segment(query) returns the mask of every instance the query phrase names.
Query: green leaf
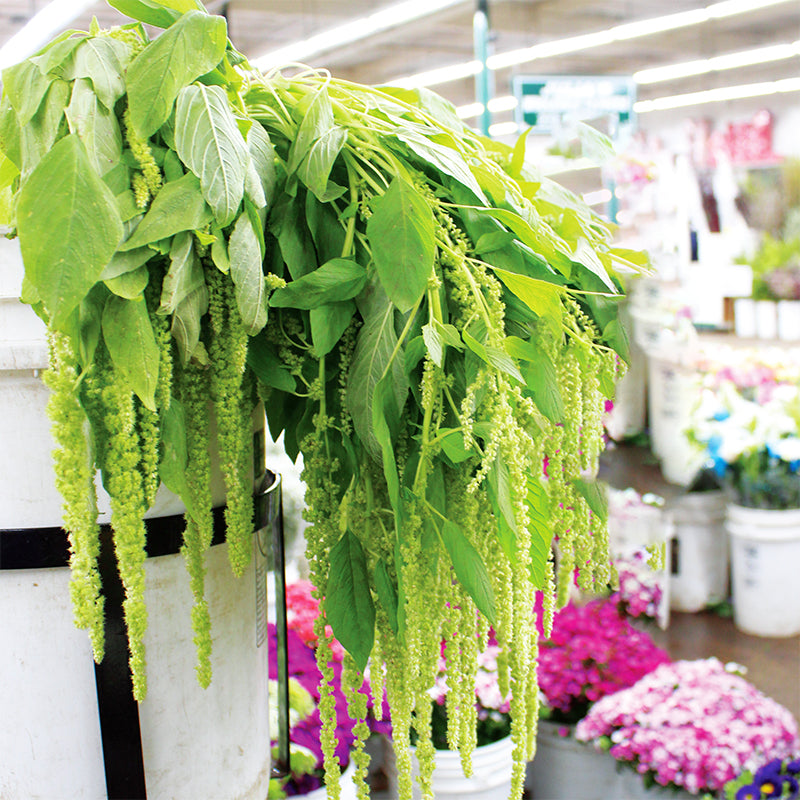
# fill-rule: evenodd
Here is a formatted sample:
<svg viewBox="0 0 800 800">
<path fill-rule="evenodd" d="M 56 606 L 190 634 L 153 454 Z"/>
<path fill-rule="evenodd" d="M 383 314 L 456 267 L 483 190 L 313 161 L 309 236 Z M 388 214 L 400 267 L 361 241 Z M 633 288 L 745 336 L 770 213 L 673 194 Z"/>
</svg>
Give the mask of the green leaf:
<svg viewBox="0 0 800 800">
<path fill-rule="evenodd" d="M 297 169 L 297 176 L 321 202 L 331 199 L 328 190 L 330 174 L 334 164 L 347 138 L 347 129 L 335 125 L 312 143 L 308 152 Z"/>
<path fill-rule="evenodd" d="M 435 364 L 441 368 L 443 364 L 444 348 L 444 343 L 441 336 L 433 324 L 425 324 L 422 329 L 422 337 L 428 353 Z"/>
<path fill-rule="evenodd" d="M 38 292 L 50 316 L 53 327 L 58 329 L 99 278 L 124 233 L 111 192 L 91 167 L 85 148 L 76 136 L 68 135 L 59 141 L 42 159 L 20 189 L 17 207 L 17 227 L 27 276 Z"/>
<path fill-rule="evenodd" d="M 443 544 L 450 557 L 457 578 L 463 587 L 474 601 L 477 608 L 491 624 L 496 624 L 496 606 L 490 578 L 487 570 L 478 552 L 464 535 L 456 524 L 448 520 L 443 525 L 440 533 Z"/>
<path fill-rule="evenodd" d="M 394 326 L 394 307 L 378 282 L 374 281 L 364 290 L 364 295 L 360 298 L 362 315 L 364 322 L 359 332 L 348 377 L 346 397 L 348 409 L 353 419 L 355 430 L 367 450 L 376 458 L 382 459 L 382 451 L 373 431 L 372 411 L 373 397 L 376 386 L 386 370 L 390 370 L 396 405 L 400 410 L 404 406 L 409 384 L 404 372 L 402 355 L 391 360 L 398 341 Z"/>
<path fill-rule="evenodd" d="M 138 269 L 148 261 L 154 254 L 150 248 L 145 247 L 125 252 L 115 252 L 108 264 L 104 268 L 100 276 L 101 281 L 111 280 L 121 275 Z"/>
<path fill-rule="evenodd" d="M 387 372 L 376 384 L 372 401 L 372 429 L 381 451 L 384 474 L 386 481 L 389 498 L 396 515 L 400 514 L 400 485 L 396 461 L 394 456 L 393 443 L 401 410 L 397 405 L 395 398 L 391 372 Z"/>
<path fill-rule="evenodd" d="M 303 309 L 312 309 L 324 304 L 348 300 L 358 295 L 367 283 L 367 274 L 364 268 L 350 259 L 338 258 L 327 262 L 315 270 L 287 284 L 285 288 L 277 289 L 270 298 L 270 305 L 274 307 L 289 307 Z"/>
<path fill-rule="evenodd" d="M 169 406 L 161 416 L 161 460 L 159 466 L 159 476 L 165 487 L 181 498 L 190 515 L 196 514 L 197 510 L 193 506 L 193 494 L 189 489 L 186 474 L 186 469 L 188 462 L 188 453 L 185 414 L 181 403 L 173 397 Z"/>
<path fill-rule="evenodd" d="M 374 201 L 373 213 L 367 223 L 367 233 L 378 275 L 390 299 L 399 310 L 404 312 L 410 310 L 422 296 L 432 275 L 435 252 L 435 222 L 432 210 L 423 196 L 410 183 L 397 176 L 383 195 Z"/>
<path fill-rule="evenodd" d="M 479 255 L 504 249 L 516 240 L 516 236 L 512 232 L 499 230 L 482 234 L 476 244 L 474 250 L 477 255 Z"/>
<path fill-rule="evenodd" d="M 65 80 L 88 79 L 98 100 L 109 112 L 113 112 L 116 103 L 125 92 L 125 67 L 131 50 L 130 46 L 121 41 L 106 37 L 99 36 L 84 39 L 75 50 L 71 68 L 64 71 L 63 76 Z"/>
<path fill-rule="evenodd" d="M 544 351 L 540 351 L 536 359 L 530 359 L 523 363 L 521 368 L 527 389 L 539 409 L 551 422 L 558 423 L 563 422 L 565 411 L 564 402 L 560 391 L 556 369 L 552 361 Z"/>
<path fill-rule="evenodd" d="M 289 151 L 287 170 L 288 175 L 293 174 L 308 155 L 313 144 L 331 130 L 334 126 L 334 120 L 333 111 L 326 87 L 322 86 L 313 96 L 303 114 L 302 119 Z"/>
<path fill-rule="evenodd" d="M 612 142 L 610 138 L 593 127 L 585 123 L 579 121 L 577 124 L 577 131 L 581 146 L 581 153 L 583 157 L 590 159 L 601 166 L 617 156 Z"/>
<path fill-rule="evenodd" d="M 39 109 L 53 79 L 47 76 L 30 60 L 26 60 L 7 68 L 2 71 L 2 78 L 3 92 L 8 98 L 17 115 L 20 126 L 24 126 L 32 119 Z"/>
<path fill-rule="evenodd" d="M 519 369 L 508 354 L 499 349 L 492 346 L 481 343 L 467 331 L 462 331 L 463 340 L 469 349 L 474 353 L 482 360 L 496 369 L 503 372 L 521 382 L 525 382 L 523 376 Z"/>
<path fill-rule="evenodd" d="M 69 84 L 56 78 L 51 84 L 48 90 L 44 101 L 37 113 L 28 123 L 21 128 L 20 137 L 23 168 L 23 175 L 28 174 L 51 149 L 59 136 L 65 108 L 70 90 Z"/>
<path fill-rule="evenodd" d="M 464 445 L 464 436 L 461 428 L 439 428 L 438 435 L 442 449 L 447 457 L 453 464 L 457 464 L 477 455 L 475 449 L 466 449 Z"/>
<path fill-rule="evenodd" d="M 98 174 L 103 176 L 112 169 L 120 165 L 123 148 L 123 138 L 116 115 L 98 103 L 98 98 L 88 80 L 79 79 L 74 82 L 70 102 L 65 111 L 71 132 L 78 135 L 85 146 L 91 161 Z"/>
<path fill-rule="evenodd" d="M 514 146 L 512 156 L 510 167 L 510 174 L 516 178 L 520 177 L 525 161 L 527 137 L 532 129 L 529 127 L 519 136 Z"/>
<path fill-rule="evenodd" d="M 499 513 L 512 531 L 517 532 L 517 523 L 514 505 L 513 490 L 508 466 L 498 453 L 488 474 L 488 486 L 490 498 Z"/>
<path fill-rule="evenodd" d="M 140 296 L 148 284 L 149 278 L 149 272 L 146 266 L 140 266 L 139 268 L 122 274 L 114 278 L 105 280 L 105 284 L 112 293 L 120 297 L 128 299 L 134 299 Z"/>
<path fill-rule="evenodd" d="M 364 671 L 374 643 L 375 611 L 371 595 L 365 555 L 359 539 L 348 530 L 330 552 L 330 570 L 325 595 L 325 612 L 335 637 L 352 656 L 359 670 Z"/>
<path fill-rule="evenodd" d="M 295 280 L 315 269 L 318 263 L 312 238 L 307 225 L 304 204 L 297 198 L 284 193 L 279 196 L 270 216 L 270 230 L 278 240 L 281 253 L 291 276 Z"/>
<path fill-rule="evenodd" d="M 287 393 L 294 393 L 296 389 L 296 379 L 274 352 L 264 331 L 248 340 L 247 363 L 262 384 L 273 387 Z"/>
<path fill-rule="evenodd" d="M 326 304 L 310 310 L 309 314 L 313 345 L 312 353 L 317 359 L 326 355 L 334 348 L 349 325 L 356 311 L 356 305 L 353 300 Z"/>
<path fill-rule="evenodd" d="M 564 290 L 557 285 L 541 280 L 495 268 L 494 272 L 508 289 L 518 297 L 535 313 L 540 317 L 561 323 L 561 296 Z"/>
<path fill-rule="evenodd" d="M 163 281 L 158 314 L 172 314 L 180 303 L 190 294 L 205 283 L 203 268 L 201 263 L 194 250 L 193 234 L 185 231 L 174 236 L 170 252 L 170 266 Z"/>
<path fill-rule="evenodd" d="M 19 172 L 23 162 L 21 152 L 21 133 L 17 115 L 10 102 L 7 93 L 3 93 L 0 99 L 0 149 L 6 158 L 14 164 Z"/>
<path fill-rule="evenodd" d="M 618 319 L 614 319 L 607 324 L 603 330 L 602 338 L 609 346 L 615 350 L 618 354 L 626 363 L 630 364 L 630 343 L 627 331 L 624 326 Z"/>
<path fill-rule="evenodd" d="M 129 300 L 112 295 L 107 301 L 102 318 L 103 337 L 114 365 L 128 385 L 148 409 L 155 411 L 155 392 L 158 376 L 160 355 L 144 299 Z"/>
<path fill-rule="evenodd" d="M 148 137 L 155 133 L 169 117 L 179 92 L 199 77 L 214 68 L 224 56 L 227 40 L 226 24 L 222 17 L 209 15 L 198 11 L 191 11 L 181 17 L 162 34 L 144 48 L 129 66 L 127 73 L 128 98 L 132 125 L 139 136 Z"/>
<path fill-rule="evenodd" d="M 589 481 L 580 479 L 573 481 L 573 485 L 577 491 L 584 499 L 592 512 L 603 522 L 608 521 L 608 501 L 604 483 L 596 481 Z"/>
<path fill-rule="evenodd" d="M 230 273 L 233 281 L 237 306 L 249 335 L 255 335 L 267 322 L 267 295 L 263 272 L 261 250 L 257 233 L 248 214 L 241 214 L 235 224 L 229 240 Z"/>
<path fill-rule="evenodd" d="M 221 227 L 228 225 L 236 215 L 242 200 L 249 156 L 248 150 L 231 111 L 226 92 L 220 87 L 196 84 L 185 88 L 178 93 L 175 124 L 175 145 L 180 159 L 200 180 L 203 196 L 214 211 L 216 220 Z"/>
<path fill-rule="evenodd" d="M 203 284 L 186 297 L 178 306 L 173 315 L 172 320 L 171 333 L 176 342 L 180 362 L 185 365 L 195 353 L 198 347 L 200 334 L 200 323 L 201 319 L 208 309 L 208 288 Z"/>
<path fill-rule="evenodd" d="M 398 594 L 397 589 L 390 577 L 387 565 L 384 559 L 379 559 L 376 564 L 374 572 L 374 579 L 377 596 L 386 613 L 390 627 L 396 636 L 398 632 Z"/>
<path fill-rule="evenodd" d="M 531 555 L 530 572 L 532 584 L 537 588 L 545 589 L 547 563 L 553 537 L 554 527 L 550 518 L 550 507 L 548 494 L 541 481 L 529 476 L 527 501 L 529 512 L 529 529 L 531 536 Z"/>
<path fill-rule="evenodd" d="M 253 124 L 247 134 L 246 142 L 250 157 L 250 163 L 260 183 L 266 203 L 271 204 L 277 180 L 277 175 L 275 165 L 275 151 L 267 132 L 260 124 Z"/>
<path fill-rule="evenodd" d="M 86 32 L 72 31 L 66 31 L 52 41 L 35 56 L 29 59 L 31 63 L 36 64 L 42 74 L 63 78 L 66 69 L 71 68 L 72 62 L 72 56 L 75 50 L 87 37 Z"/>
<path fill-rule="evenodd" d="M 590 242 L 585 238 L 582 237 L 578 239 L 573 252 L 573 260 L 581 264 L 600 279 L 605 286 L 612 292 L 616 292 L 617 288 L 600 259 L 596 251 Z"/>
<path fill-rule="evenodd" d="M 118 248 L 123 251 L 130 250 L 168 238 L 179 232 L 204 228 L 212 219 L 212 211 L 203 199 L 198 179 L 192 173 L 188 173 L 178 180 L 165 184 L 155 197 L 149 209 L 128 240 Z"/>
<path fill-rule="evenodd" d="M 146 24 L 161 28 L 167 28 L 181 18 L 181 13 L 173 8 L 167 8 L 165 3 L 154 0 L 108 0 L 109 4 L 127 16 Z"/>
</svg>

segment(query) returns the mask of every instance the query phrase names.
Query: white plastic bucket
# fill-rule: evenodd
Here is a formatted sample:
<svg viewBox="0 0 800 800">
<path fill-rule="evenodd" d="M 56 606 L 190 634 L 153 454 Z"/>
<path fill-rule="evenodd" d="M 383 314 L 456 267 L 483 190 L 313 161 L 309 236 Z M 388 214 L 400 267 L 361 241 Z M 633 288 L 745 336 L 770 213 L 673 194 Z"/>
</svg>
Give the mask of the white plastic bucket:
<svg viewBox="0 0 800 800">
<path fill-rule="evenodd" d="M 779 339 L 783 341 L 800 341 L 800 300 L 782 300 L 777 302 L 777 334 Z"/>
<path fill-rule="evenodd" d="M 755 302 L 751 297 L 746 298 L 739 298 L 734 301 L 734 325 L 736 336 L 743 338 L 755 338 L 757 333 Z"/>
<path fill-rule="evenodd" d="M 205 691 L 197 685 L 194 667 L 196 656 L 191 627 L 192 596 L 183 556 L 177 553 L 146 559 L 146 587 L 149 621 L 146 635 L 148 696 L 137 708 L 147 794 L 152 798 L 242 800 L 261 800 L 268 791 L 270 747 L 266 644 L 257 645 L 257 592 L 266 591 L 261 570 L 258 585 L 254 563 L 240 580 L 232 576 L 224 543 L 211 548 L 207 560 L 206 592 L 213 624 L 212 685 Z M 0 796 L 5 800 L 102 800 L 107 791 L 95 670 L 87 634 L 73 627 L 68 567 L 13 568 L 6 549 L 0 547 L 0 709 Z M 61 535 L 61 498 L 54 486 L 50 424 L 45 412 L 48 394 L 40 373 L 48 365 L 42 326 L 29 308 L 9 295 L 7 264 L 0 261 L 0 312 L 8 338 L 0 341 L 0 534 L 15 547 L 21 536 L 37 545 L 48 536 L 63 547 L 67 534 Z M 147 516 L 161 521 L 184 511 L 179 499 L 161 487 L 157 503 Z M 101 522 L 108 522 L 107 498 L 100 495 Z"/>
<path fill-rule="evenodd" d="M 340 800 L 357 800 L 357 790 L 354 782 L 355 774 L 355 765 L 352 759 L 341 776 L 340 783 L 341 789 Z M 302 796 L 303 800 L 327 800 L 328 797 L 325 785 Z"/>
<path fill-rule="evenodd" d="M 463 775 L 460 756 L 457 751 L 437 750 L 435 754 L 435 767 L 432 778 L 433 794 L 436 799 L 451 798 L 455 800 L 503 800 L 510 796 L 513 745 L 510 736 L 495 742 L 475 749 L 472 756 L 473 776 L 468 778 Z M 415 779 L 413 790 L 414 800 L 419 800 L 422 796 Z M 412 762 L 416 776 L 417 765 L 416 756 Z"/>
<path fill-rule="evenodd" d="M 702 466 L 705 456 L 689 443 L 685 433 L 690 424 L 693 409 L 699 397 L 700 387 L 700 376 L 697 371 L 670 358 L 653 355 L 649 358 L 648 384 L 649 419 L 652 448 L 660 460 L 662 474 L 668 482 L 684 486 L 688 485 Z"/>
<path fill-rule="evenodd" d="M 800 562 L 800 509 L 784 510 L 754 509 L 729 504 L 726 526 L 731 538 L 731 552 L 734 619 L 737 628 L 752 635 L 770 637 L 786 637 L 800 634 L 800 581 L 797 576 Z"/>
<path fill-rule="evenodd" d="M 672 538 L 670 544 L 670 606 L 674 611 L 697 612 L 710 605 L 724 601 L 728 595 L 728 581 L 729 565 L 728 542 L 724 524 L 726 503 L 724 493 L 720 491 L 710 491 L 685 494 L 671 508 L 669 514 L 672 524 Z"/>
<path fill-rule="evenodd" d="M 775 301 L 769 300 L 757 300 L 755 303 L 756 332 L 759 339 L 776 339 L 778 334 L 777 321 L 777 305 Z"/>
</svg>

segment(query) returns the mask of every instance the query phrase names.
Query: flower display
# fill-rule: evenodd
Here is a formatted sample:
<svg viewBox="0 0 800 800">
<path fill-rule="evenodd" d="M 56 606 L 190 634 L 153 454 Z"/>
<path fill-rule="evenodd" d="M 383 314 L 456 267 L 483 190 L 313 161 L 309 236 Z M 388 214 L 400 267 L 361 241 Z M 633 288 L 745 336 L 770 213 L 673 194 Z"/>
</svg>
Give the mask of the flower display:
<svg viewBox="0 0 800 800">
<path fill-rule="evenodd" d="M 648 633 L 635 629 L 621 611 L 614 598 L 594 600 L 582 606 L 571 603 L 555 614 L 551 638 L 541 643 L 539 658 L 539 685 L 552 719 L 571 723 L 583 718 L 591 706 L 605 696 L 634 684 L 643 676 L 669 660 L 667 653 L 656 645 Z"/>
<path fill-rule="evenodd" d="M 598 701 L 576 727 L 575 735 L 578 740 L 607 746 L 612 756 L 635 767 L 640 774 L 663 786 L 676 785 L 696 794 L 703 790 L 715 791 L 747 769 L 755 769 L 767 758 L 788 758 L 796 752 L 800 743 L 796 721 L 788 710 L 764 695 L 737 673 L 728 669 L 716 658 L 662 664 L 632 686 Z"/>
<path fill-rule="evenodd" d="M 631 553 L 620 556 L 614 559 L 619 581 L 619 591 L 612 596 L 620 605 L 623 612 L 633 618 L 657 619 L 664 599 L 660 576 L 651 568 L 652 556 L 646 548 L 639 548 Z"/>
<path fill-rule="evenodd" d="M 786 383 L 775 383 L 762 386 L 754 398 L 750 399 L 729 381 L 722 381 L 716 389 L 704 389 L 688 435 L 691 440 L 705 448 L 716 472 L 732 492 L 737 503 L 746 507 L 783 509 L 800 507 L 800 386 Z"/>
</svg>

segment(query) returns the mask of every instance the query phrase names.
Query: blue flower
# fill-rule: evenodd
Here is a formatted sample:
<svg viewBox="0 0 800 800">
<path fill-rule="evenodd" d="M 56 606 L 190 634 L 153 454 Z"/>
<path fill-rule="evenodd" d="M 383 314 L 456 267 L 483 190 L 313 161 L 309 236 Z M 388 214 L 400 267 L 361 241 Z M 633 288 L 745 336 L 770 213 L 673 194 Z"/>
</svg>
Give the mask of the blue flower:
<svg viewBox="0 0 800 800">
<path fill-rule="evenodd" d="M 735 796 L 735 800 L 761 800 L 761 791 L 760 786 L 753 784 L 747 784 L 738 789 Z"/>
<path fill-rule="evenodd" d="M 786 772 L 790 775 L 795 775 L 800 773 L 800 758 L 793 760 L 788 762 L 786 766 Z"/>
<path fill-rule="evenodd" d="M 760 784 L 768 780 L 773 780 L 780 779 L 782 768 L 782 761 L 779 757 L 771 760 L 757 770 L 754 776 L 754 783 Z"/>
<path fill-rule="evenodd" d="M 713 417 L 714 420 L 720 422 L 724 421 L 730 417 L 730 412 L 726 409 L 721 409 L 714 414 Z"/>
</svg>

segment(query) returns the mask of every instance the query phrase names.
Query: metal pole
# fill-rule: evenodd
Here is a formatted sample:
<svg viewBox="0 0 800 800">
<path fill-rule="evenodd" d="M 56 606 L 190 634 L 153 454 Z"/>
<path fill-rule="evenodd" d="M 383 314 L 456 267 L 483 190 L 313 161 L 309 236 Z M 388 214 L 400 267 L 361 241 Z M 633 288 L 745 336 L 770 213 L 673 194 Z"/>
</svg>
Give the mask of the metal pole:
<svg viewBox="0 0 800 800">
<path fill-rule="evenodd" d="M 489 71 L 487 65 L 489 33 L 488 0 L 476 0 L 476 8 L 473 19 L 473 35 L 475 59 L 480 63 L 481 67 L 475 78 L 476 94 L 476 101 L 482 104 L 483 110 L 479 118 L 479 128 L 484 135 L 488 136 L 491 119 L 491 115 L 488 106 L 490 95 Z"/>
</svg>

